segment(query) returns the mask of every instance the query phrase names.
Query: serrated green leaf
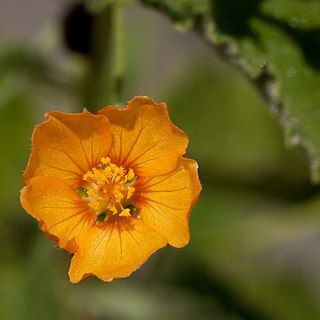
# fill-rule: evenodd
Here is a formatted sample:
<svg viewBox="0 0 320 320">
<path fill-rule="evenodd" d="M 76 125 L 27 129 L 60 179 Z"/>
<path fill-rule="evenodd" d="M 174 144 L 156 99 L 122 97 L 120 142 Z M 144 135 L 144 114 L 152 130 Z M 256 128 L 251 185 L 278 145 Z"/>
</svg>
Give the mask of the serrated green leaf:
<svg viewBox="0 0 320 320">
<path fill-rule="evenodd" d="M 244 0 L 232 1 L 204 0 L 200 1 L 186 0 L 169 1 L 165 0 L 141 0 L 142 3 L 163 10 L 179 27 L 183 25 L 194 29 L 230 62 L 243 70 L 267 99 L 272 110 L 278 117 L 284 128 L 287 145 L 303 147 L 309 156 L 312 179 L 318 183 L 320 179 L 320 55 L 320 1 L 286 0 Z"/>
</svg>

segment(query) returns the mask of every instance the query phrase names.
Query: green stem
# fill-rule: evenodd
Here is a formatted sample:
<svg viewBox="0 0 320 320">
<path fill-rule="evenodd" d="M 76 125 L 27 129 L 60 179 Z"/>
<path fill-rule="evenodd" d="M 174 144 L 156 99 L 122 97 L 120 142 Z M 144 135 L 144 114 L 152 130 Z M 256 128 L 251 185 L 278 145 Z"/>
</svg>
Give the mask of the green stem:
<svg viewBox="0 0 320 320">
<path fill-rule="evenodd" d="M 95 111 L 108 104 L 119 104 L 121 100 L 124 69 L 123 60 L 123 9 L 121 1 L 115 1 L 96 17 L 96 21 L 94 26 L 93 45 L 93 59 L 89 87 L 89 99 L 88 103 L 92 111 Z"/>
<path fill-rule="evenodd" d="M 114 96 L 116 103 L 121 103 L 123 85 L 124 73 L 124 46 L 123 48 L 124 42 L 124 16 L 123 7 L 121 3 L 117 3 L 114 8 L 114 27 L 115 25 L 114 34 L 114 60 L 115 66 L 114 64 L 115 87 Z"/>
</svg>

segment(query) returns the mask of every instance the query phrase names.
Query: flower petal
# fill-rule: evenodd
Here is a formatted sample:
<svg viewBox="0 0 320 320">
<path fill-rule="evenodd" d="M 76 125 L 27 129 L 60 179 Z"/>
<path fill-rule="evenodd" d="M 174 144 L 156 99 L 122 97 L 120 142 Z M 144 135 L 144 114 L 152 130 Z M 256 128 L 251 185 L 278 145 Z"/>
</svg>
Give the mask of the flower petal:
<svg viewBox="0 0 320 320">
<path fill-rule="evenodd" d="M 113 146 L 109 155 L 116 164 L 132 168 L 138 176 L 147 176 L 164 174 L 174 169 L 179 157 L 184 154 L 188 143 L 188 138 L 186 134 L 171 123 L 167 111 L 166 103 L 156 104 L 152 99 L 145 97 L 136 97 L 129 102 L 127 108 L 120 109 L 109 105 L 97 113 L 104 115 L 110 120 L 113 137 Z"/>
<path fill-rule="evenodd" d="M 50 177 L 44 177 L 40 176 L 29 179 L 27 186 L 21 191 L 21 202 L 23 207 L 28 213 L 39 221 L 41 229 L 53 240 L 57 242 L 59 246 L 71 252 L 75 252 L 77 245 L 77 240 L 80 235 L 86 232 L 88 226 L 93 224 L 95 214 L 90 211 L 86 203 L 71 189 L 60 181 Z"/>
<path fill-rule="evenodd" d="M 160 248 L 167 244 L 166 239 L 159 234 L 147 227 L 139 218 L 116 217 L 110 218 L 107 222 L 103 222 L 90 229 L 79 241 L 79 249 L 75 254 L 72 259 L 69 271 L 69 275 L 71 282 L 76 283 L 90 275 L 94 275 L 105 281 L 111 281 L 115 278 L 120 278 L 128 276 L 147 260 L 150 255 Z"/>
<path fill-rule="evenodd" d="M 184 247 L 188 242 L 190 237 L 189 230 L 189 218 L 190 212 L 197 200 L 201 189 L 201 185 L 198 178 L 197 169 L 197 163 L 192 159 L 181 158 L 176 169 L 169 173 L 164 175 L 141 179 L 136 186 L 136 190 L 139 190 L 135 202 L 141 217 L 147 226 L 157 231 L 168 239 L 169 244 L 175 247 Z"/>
<path fill-rule="evenodd" d="M 52 112 L 45 115 L 49 120 L 38 125 L 34 130 L 32 139 L 33 143 L 33 149 L 23 178 L 25 182 L 32 177 L 37 175 L 48 176 L 52 176 L 74 188 L 78 186 L 81 180 L 82 175 L 100 162 L 101 157 L 106 156 L 111 148 L 112 138 L 108 120 L 106 117 L 94 115 L 88 112 L 73 114 L 69 114 L 58 112 Z"/>
</svg>

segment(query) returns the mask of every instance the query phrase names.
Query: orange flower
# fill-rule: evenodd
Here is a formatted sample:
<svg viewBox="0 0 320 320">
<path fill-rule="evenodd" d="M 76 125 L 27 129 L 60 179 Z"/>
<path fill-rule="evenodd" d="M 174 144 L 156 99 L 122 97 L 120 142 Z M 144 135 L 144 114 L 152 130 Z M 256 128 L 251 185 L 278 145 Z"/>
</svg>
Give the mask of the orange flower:
<svg viewBox="0 0 320 320">
<path fill-rule="evenodd" d="M 189 242 L 189 230 L 188 226 L 190 211 L 197 200 L 201 189 L 197 173 L 197 162 L 183 157 L 189 140 L 185 133 L 173 125 L 169 119 L 165 102 L 157 105 L 152 99 L 145 97 L 135 97 L 126 108 L 120 109 L 113 106 L 108 106 L 99 111 L 97 115 L 86 112 L 75 114 L 52 112 L 46 114 L 47 121 L 36 126 L 33 135 L 33 149 L 23 177 L 26 186 L 21 193 L 21 202 L 24 209 L 38 221 L 42 230 L 62 248 L 73 254 L 69 272 L 71 282 L 76 283 L 90 275 L 94 275 L 106 281 L 128 276 L 147 260 L 150 255 L 168 243 L 175 247 L 183 247 Z"/>
</svg>

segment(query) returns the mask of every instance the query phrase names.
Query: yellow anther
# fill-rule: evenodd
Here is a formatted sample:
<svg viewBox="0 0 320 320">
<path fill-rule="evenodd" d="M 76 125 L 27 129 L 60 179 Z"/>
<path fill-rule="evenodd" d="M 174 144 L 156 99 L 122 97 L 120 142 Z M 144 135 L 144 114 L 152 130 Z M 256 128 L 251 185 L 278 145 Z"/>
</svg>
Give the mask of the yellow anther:
<svg viewBox="0 0 320 320">
<path fill-rule="evenodd" d="M 111 179 L 113 175 L 113 173 L 111 171 L 110 167 L 106 167 L 106 169 L 102 169 L 103 171 L 103 177 L 105 182 L 107 182 L 107 180 L 111 180 Z"/>
<path fill-rule="evenodd" d="M 134 171 L 130 168 L 128 174 L 127 175 L 127 179 L 128 181 L 132 180 L 135 176 L 135 175 Z"/>
<path fill-rule="evenodd" d="M 131 198 L 135 191 L 135 189 L 132 185 L 134 184 L 135 172 L 131 169 L 127 170 L 122 166 L 118 166 L 111 162 L 110 157 L 101 157 L 101 163 L 83 175 L 83 179 L 84 183 L 83 187 L 86 191 L 86 195 L 85 199 L 88 201 L 88 205 L 99 214 L 103 213 L 122 216 L 120 217 L 127 217 L 131 216 L 130 210 L 129 208 L 125 208 L 127 204 L 127 200 Z"/>
<path fill-rule="evenodd" d="M 134 193 L 135 192 L 135 188 L 134 187 L 130 187 L 127 192 L 127 199 L 130 199 Z"/>
<path fill-rule="evenodd" d="M 117 189 L 115 188 L 113 192 L 113 195 L 115 199 L 115 202 L 121 202 L 121 201 L 124 197 L 123 192 L 117 188 Z"/>
<path fill-rule="evenodd" d="M 85 181 L 89 181 L 87 180 L 92 179 L 94 178 L 94 175 L 92 171 L 88 171 L 83 177 L 84 182 Z"/>
<path fill-rule="evenodd" d="M 118 211 L 114 204 L 112 203 L 110 203 L 107 207 L 108 210 L 114 215 L 118 213 Z"/>
<path fill-rule="evenodd" d="M 119 215 L 120 216 L 128 217 L 131 216 L 130 211 L 130 209 L 128 208 L 124 209 Z"/>
<path fill-rule="evenodd" d="M 111 159 L 108 157 L 102 157 L 101 159 L 101 163 L 106 165 L 110 163 Z"/>
<path fill-rule="evenodd" d="M 99 209 L 100 205 L 100 201 L 97 199 L 95 200 L 94 200 L 90 203 L 89 204 L 89 205 L 92 209 L 97 211 Z"/>
<path fill-rule="evenodd" d="M 96 193 L 96 190 L 92 188 L 88 188 L 87 193 L 89 197 L 93 197 Z"/>
</svg>

